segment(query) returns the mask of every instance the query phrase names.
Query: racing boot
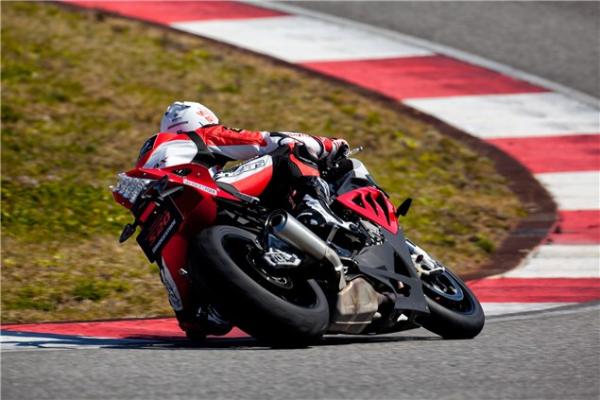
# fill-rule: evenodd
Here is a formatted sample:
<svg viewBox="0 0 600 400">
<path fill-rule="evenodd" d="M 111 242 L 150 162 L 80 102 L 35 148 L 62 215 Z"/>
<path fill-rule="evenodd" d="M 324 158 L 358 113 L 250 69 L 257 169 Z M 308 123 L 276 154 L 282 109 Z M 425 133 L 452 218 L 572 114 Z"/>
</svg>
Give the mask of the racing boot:
<svg viewBox="0 0 600 400">
<path fill-rule="evenodd" d="M 221 336 L 227 334 L 232 328 L 231 323 L 226 319 L 211 305 L 200 306 L 195 316 L 191 319 L 179 319 L 179 326 L 185 331 L 187 338 L 193 341 L 201 341 L 205 339 L 207 335 L 212 335 Z"/>
<path fill-rule="evenodd" d="M 306 181 L 306 190 L 299 204 L 296 208 L 295 217 L 302 223 L 310 229 L 321 236 L 330 232 L 332 227 L 347 230 L 351 232 L 355 231 L 356 227 L 353 223 L 344 221 L 335 215 L 329 206 L 331 201 L 329 187 L 327 183 L 319 177 L 309 177 Z"/>
</svg>

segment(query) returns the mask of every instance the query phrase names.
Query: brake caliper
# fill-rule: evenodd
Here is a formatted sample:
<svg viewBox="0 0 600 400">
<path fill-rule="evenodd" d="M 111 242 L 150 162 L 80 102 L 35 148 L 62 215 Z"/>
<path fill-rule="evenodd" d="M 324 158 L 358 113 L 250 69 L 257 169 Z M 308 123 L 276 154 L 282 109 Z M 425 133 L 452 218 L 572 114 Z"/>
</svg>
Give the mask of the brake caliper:
<svg viewBox="0 0 600 400">
<path fill-rule="evenodd" d="M 409 246 L 411 258 L 419 276 L 423 275 L 428 276 L 434 276 L 444 272 L 446 268 L 440 263 L 430 256 L 428 253 L 418 246 L 407 240 L 408 248 Z"/>
<path fill-rule="evenodd" d="M 263 254 L 263 259 L 271 266 L 277 268 L 294 268 L 300 265 L 301 259 L 292 253 L 288 253 L 280 249 L 271 247 Z"/>
</svg>

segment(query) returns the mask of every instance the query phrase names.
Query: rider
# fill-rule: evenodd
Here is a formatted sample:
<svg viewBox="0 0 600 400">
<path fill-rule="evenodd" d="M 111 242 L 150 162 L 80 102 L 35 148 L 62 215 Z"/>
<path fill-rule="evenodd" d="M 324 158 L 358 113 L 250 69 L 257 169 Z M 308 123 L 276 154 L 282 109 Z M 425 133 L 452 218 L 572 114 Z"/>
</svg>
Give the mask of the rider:
<svg viewBox="0 0 600 400">
<path fill-rule="evenodd" d="M 171 104 L 166 110 L 160 124 L 160 133 L 147 140 L 140 151 L 137 166 L 148 168 L 163 168 L 197 161 L 209 166 L 215 180 L 225 179 L 226 174 L 221 172 L 223 165 L 229 160 L 244 160 L 268 154 L 272 157 L 274 175 L 260 199 L 267 204 L 281 203 L 282 194 L 290 194 L 293 189 L 297 191 L 293 197 L 296 204 L 293 211 L 299 220 L 309 226 L 333 225 L 348 228 L 347 224 L 335 216 L 329 208 L 329 186 L 320 176 L 318 164 L 331 160 L 348 149 L 348 143 L 342 139 L 334 139 L 293 132 L 252 131 L 228 128 L 219 124 L 219 119 L 210 109 L 199 103 L 186 101 L 178 101 Z M 167 268 L 161 265 L 161 277 L 169 293 L 169 300 L 175 311 L 181 327 L 190 336 L 194 336 L 194 332 L 219 334 L 228 332 L 230 325 L 209 304 L 199 305 L 197 301 L 182 295 L 189 292 L 181 286 L 188 285 L 183 278 L 170 273 Z"/>
</svg>

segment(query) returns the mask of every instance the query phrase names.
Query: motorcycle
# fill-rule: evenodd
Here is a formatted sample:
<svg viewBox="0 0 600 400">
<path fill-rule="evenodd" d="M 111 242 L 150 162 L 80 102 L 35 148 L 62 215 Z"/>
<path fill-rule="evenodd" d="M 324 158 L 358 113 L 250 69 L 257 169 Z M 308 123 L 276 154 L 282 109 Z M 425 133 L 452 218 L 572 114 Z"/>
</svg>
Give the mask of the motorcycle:
<svg viewBox="0 0 600 400">
<path fill-rule="evenodd" d="M 395 208 L 384 190 L 379 187 L 359 159 L 350 157 L 361 148 L 350 151 L 324 167 L 322 173 L 328 177 L 333 200 L 330 207 L 340 219 L 351 223 L 349 228 L 323 226 L 308 228 L 283 209 L 269 209 L 258 199 L 274 171 L 269 154 L 250 160 L 215 176 L 207 166 L 195 163 L 158 169 L 135 168 L 119 175 L 118 184 L 113 189 L 113 198 L 133 213 L 134 222 L 125 226 L 119 241 L 124 242 L 141 227 L 137 241 L 149 260 L 189 281 L 190 289 L 207 295 L 216 309 L 234 324 L 252 336 L 271 343 L 310 343 L 325 334 L 381 334 L 422 327 L 446 339 L 471 339 L 482 331 L 485 317 L 479 301 L 459 277 L 420 247 L 406 238 L 398 222 L 399 217 L 406 215 L 411 205 L 410 198 Z"/>
</svg>

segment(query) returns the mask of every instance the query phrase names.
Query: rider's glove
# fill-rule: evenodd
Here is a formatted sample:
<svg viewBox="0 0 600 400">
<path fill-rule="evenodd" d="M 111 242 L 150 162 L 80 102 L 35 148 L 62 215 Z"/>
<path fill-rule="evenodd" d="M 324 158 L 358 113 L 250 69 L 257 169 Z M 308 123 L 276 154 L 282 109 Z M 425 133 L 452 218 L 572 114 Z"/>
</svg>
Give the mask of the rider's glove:
<svg viewBox="0 0 600 400">
<path fill-rule="evenodd" d="M 347 151 L 349 147 L 349 146 L 348 142 L 344 139 L 333 139 L 332 142 L 332 148 L 330 152 L 327 157 L 328 158 L 332 160 L 335 160 L 340 158 L 344 156 Z"/>
<path fill-rule="evenodd" d="M 343 139 L 331 139 L 331 148 L 329 152 L 319 163 L 320 167 L 321 173 L 325 175 L 332 173 L 339 161 L 343 159 L 348 150 L 349 146 L 347 141 Z"/>
</svg>

